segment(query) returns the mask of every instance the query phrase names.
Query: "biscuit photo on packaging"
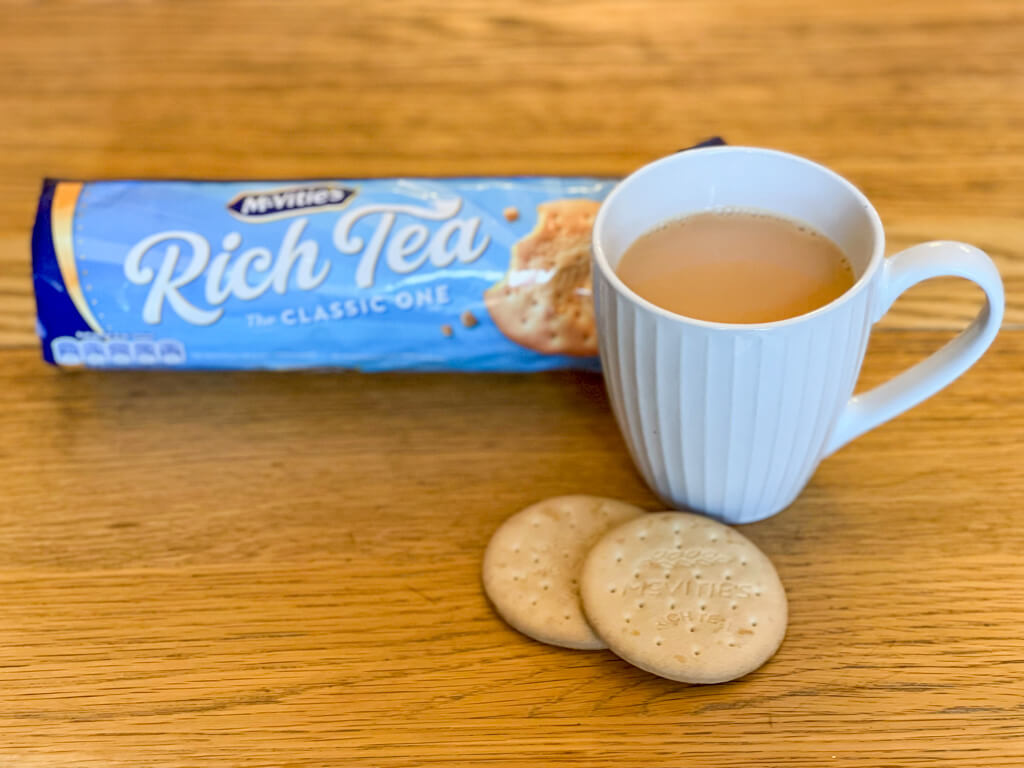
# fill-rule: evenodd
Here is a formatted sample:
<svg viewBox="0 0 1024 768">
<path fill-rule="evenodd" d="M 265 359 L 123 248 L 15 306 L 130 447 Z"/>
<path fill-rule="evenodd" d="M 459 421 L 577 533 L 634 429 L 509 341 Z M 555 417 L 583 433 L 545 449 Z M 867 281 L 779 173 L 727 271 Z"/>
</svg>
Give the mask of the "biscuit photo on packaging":
<svg viewBox="0 0 1024 768">
<path fill-rule="evenodd" d="M 549 355 L 588 356 L 597 355 L 597 340 L 592 297 L 591 256 L 591 231 L 600 203 L 590 199 L 561 199 L 537 205 L 537 223 L 535 229 L 513 246 L 507 274 L 484 294 L 485 304 L 494 323 L 506 337 L 520 345 Z"/>
</svg>

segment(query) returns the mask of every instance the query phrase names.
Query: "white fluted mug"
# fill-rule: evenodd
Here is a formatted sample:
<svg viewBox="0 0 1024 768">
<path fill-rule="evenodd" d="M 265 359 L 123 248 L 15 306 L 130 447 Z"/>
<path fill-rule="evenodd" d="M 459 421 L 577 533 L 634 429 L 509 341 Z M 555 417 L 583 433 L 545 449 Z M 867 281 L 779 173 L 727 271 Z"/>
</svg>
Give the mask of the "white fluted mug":
<svg viewBox="0 0 1024 768">
<path fill-rule="evenodd" d="M 682 152 L 651 163 L 624 179 L 605 200 L 595 220 L 593 235 L 595 301 L 602 366 L 613 410 L 635 463 L 645 480 L 666 503 L 700 511 L 729 523 L 747 523 L 773 515 L 796 499 L 823 459 L 853 439 L 930 397 L 972 366 L 992 342 L 1003 318 L 1004 295 L 999 273 L 988 255 L 970 245 L 945 241 L 922 243 L 885 259 L 881 219 L 866 197 L 851 183 L 821 165 L 783 152 L 745 147 L 716 147 Z M 702 321 L 674 314 L 639 297 L 618 278 L 615 268 L 628 247 L 640 236 L 665 222 L 693 213 L 724 208 L 757 210 L 808 223 L 840 245 L 854 270 L 855 284 L 840 297 L 815 311 L 778 322 L 741 325 Z M 939 351 L 875 389 L 852 398 L 871 329 L 901 293 L 920 281 L 939 276 L 960 276 L 978 284 L 987 300 L 972 324 Z"/>
</svg>

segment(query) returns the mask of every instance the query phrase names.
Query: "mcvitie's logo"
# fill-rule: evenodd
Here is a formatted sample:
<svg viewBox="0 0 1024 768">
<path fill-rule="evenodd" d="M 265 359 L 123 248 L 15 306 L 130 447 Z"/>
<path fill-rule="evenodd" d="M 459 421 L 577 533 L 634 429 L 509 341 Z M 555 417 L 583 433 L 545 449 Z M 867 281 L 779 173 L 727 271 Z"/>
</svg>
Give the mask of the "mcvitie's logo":
<svg viewBox="0 0 1024 768">
<path fill-rule="evenodd" d="M 356 194 L 356 190 L 330 182 L 241 193 L 228 204 L 229 211 L 237 218 L 247 221 L 265 221 L 303 214 L 338 209 L 342 207 Z"/>
</svg>

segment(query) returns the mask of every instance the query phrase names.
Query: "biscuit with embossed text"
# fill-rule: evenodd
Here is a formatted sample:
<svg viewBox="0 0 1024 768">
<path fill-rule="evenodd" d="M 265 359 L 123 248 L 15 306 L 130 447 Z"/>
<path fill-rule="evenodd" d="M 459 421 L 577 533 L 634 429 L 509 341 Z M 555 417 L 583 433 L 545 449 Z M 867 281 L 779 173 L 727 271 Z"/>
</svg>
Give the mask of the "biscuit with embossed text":
<svg viewBox="0 0 1024 768">
<path fill-rule="evenodd" d="M 771 561 L 750 541 L 735 530 L 703 516 L 678 512 L 659 512 L 634 519 L 603 535 L 586 557 L 580 576 L 581 595 L 586 617 L 592 627 L 615 654 L 634 665 L 659 676 L 690 683 L 718 683 L 742 677 L 763 665 L 778 650 L 787 628 L 788 608 L 784 588 Z"/>
</svg>

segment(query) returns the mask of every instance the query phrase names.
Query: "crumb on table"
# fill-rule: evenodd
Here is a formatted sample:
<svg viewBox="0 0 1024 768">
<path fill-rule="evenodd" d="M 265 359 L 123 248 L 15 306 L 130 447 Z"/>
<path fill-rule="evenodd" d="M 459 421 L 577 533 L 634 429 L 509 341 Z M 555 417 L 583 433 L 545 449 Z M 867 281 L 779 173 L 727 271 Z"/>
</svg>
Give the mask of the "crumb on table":
<svg viewBox="0 0 1024 768">
<path fill-rule="evenodd" d="M 479 322 L 475 315 L 468 309 L 461 314 L 460 319 L 463 326 L 467 328 L 475 327 Z"/>
<path fill-rule="evenodd" d="M 503 214 L 505 219 L 510 222 L 514 222 L 518 220 L 519 216 L 519 210 L 515 207 L 508 207 L 504 209 Z"/>
<path fill-rule="evenodd" d="M 450 339 L 453 335 L 453 327 L 449 324 L 442 324 L 441 329 L 441 334 Z"/>
</svg>

